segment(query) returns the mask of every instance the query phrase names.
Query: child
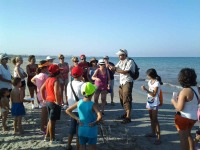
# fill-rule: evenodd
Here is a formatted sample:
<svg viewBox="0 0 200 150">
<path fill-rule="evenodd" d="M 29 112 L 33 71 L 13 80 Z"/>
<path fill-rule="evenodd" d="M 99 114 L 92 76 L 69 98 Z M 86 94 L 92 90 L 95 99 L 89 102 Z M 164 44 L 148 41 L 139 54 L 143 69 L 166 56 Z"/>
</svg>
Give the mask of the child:
<svg viewBox="0 0 200 150">
<path fill-rule="evenodd" d="M 1 106 L 2 120 L 3 132 L 8 131 L 7 129 L 8 129 L 7 125 L 6 123 L 8 114 L 10 109 L 9 106 L 9 100 L 7 96 L 9 96 L 9 94 L 10 94 L 8 89 L 6 88 L 2 88 L 0 91 L 1 102 Z"/>
<path fill-rule="evenodd" d="M 157 145 L 161 144 L 160 137 L 160 128 L 157 116 L 159 103 L 159 95 L 161 87 L 160 87 L 163 83 L 162 84 L 160 76 L 158 76 L 156 70 L 152 68 L 153 69 L 149 69 L 146 71 L 147 77 L 148 78 L 150 79 L 148 83 L 149 89 L 148 89 L 144 86 L 145 85 L 141 86 L 142 90 L 147 92 L 148 93 L 147 98 L 148 102 L 147 100 L 146 108 L 148 109 L 149 113 L 149 117 L 150 117 L 152 133 L 147 134 L 144 136 L 149 137 L 156 137 L 156 133 L 157 135 L 157 140 L 155 140 L 154 144 Z"/>
<path fill-rule="evenodd" d="M 22 134 L 22 116 L 25 115 L 25 109 L 23 103 L 24 102 L 31 102 L 27 100 L 22 99 L 24 98 L 23 91 L 21 89 L 21 78 L 17 77 L 16 76 L 13 80 L 13 85 L 14 87 L 11 92 L 10 97 L 11 95 L 11 100 L 12 104 L 11 113 L 14 118 L 14 123 L 13 121 L 14 129 L 14 134 Z"/>
<path fill-rule="evenodd" d="M 80 146 L 80 150 L 86 150 L 86 143 L 88 143 L 90 148 L 88 149 L 92 150 L 96 150 L 97 137 L 98 127 L 97 129 L 97 124 L 102 118 L 101 112 L 99 110 L 97 104 L 91 101 L 93 95 L 96 90 L 96 86 L 89 82 L 87 82 L 83 84 L 81 88 L 81 92 L 84 96 L 84 98 L 80 100 L 66 110 L 66 113 L 70 115 L 72 118 L 76 119 L 79 124 L 78 130 L 79 142 Z M 78 113 L 79 117 L 76 116 L 72 111 L 77 108 L 78 108 Z M 97 118 L 95 114 L 95 112 L 97 114 Z"/>
</svg>

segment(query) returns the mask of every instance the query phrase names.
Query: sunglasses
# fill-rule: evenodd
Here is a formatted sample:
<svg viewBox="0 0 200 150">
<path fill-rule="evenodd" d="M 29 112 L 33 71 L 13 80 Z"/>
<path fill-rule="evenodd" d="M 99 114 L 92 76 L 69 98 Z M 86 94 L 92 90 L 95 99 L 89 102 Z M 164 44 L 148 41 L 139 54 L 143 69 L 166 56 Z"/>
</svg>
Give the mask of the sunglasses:
<svg viewBox="0 0 200 150">
<path fill-rule="evenodd" d="M 78 61 L 73 61 L 76 62 L 80 62 Z"/>
</svg>

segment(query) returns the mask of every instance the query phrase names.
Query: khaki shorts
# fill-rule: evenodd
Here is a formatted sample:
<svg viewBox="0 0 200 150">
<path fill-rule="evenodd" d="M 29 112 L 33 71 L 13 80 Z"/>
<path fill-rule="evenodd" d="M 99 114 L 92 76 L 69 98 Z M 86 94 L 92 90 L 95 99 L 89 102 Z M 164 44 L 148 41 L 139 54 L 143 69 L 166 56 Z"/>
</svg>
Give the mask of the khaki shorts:
<svg viewBox="0 0 200 150">
<path fill-rule="evenodd" d="M 119 86 L 119 94 L 120 100 L 122 107 L 124 107 L 125 110 L 130 110 L 132 107 L 132 96 L 133 82 L 127 82 L 126 84 L 122 85 Z"/>
</svg>

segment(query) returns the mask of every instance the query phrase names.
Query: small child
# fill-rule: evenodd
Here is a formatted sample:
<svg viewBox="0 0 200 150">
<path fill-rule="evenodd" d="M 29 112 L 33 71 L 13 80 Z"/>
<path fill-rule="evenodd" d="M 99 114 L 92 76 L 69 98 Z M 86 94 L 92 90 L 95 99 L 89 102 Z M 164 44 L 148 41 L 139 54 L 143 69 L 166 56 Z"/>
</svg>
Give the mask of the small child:
<svg viewBox="0 0 200 150">
<path fill-rule="evenodd" d="M 11 113 L 14 118 L 14 123 L 13 121 L 14 129 L 14 134 L 22 134 L 22 116 L 25 115 L 25 109 L 23 103 L 24 102 L 32 102 L 30 101 L 22 99 L 24 98 L 23 91 L 21 89 L 21 78 L 17 77 L 16 76 L 13 80 L 13 85 L 14 87 L 11 92 L 10 97 L 11 95 L 11 100 L 12 104 Z"/>
<path fill-rule="evenodd" d="M 10 94 L 8 89 L 6 88 L 2 88 L 0 91 L 1 102 L 0 100 L 1 106 L 2 120 L 3 132 L 8 131 L 7 122 L 6 124 L 8 114 L 10 109 L 9 104 L 9 100 L 7 96 L 9 96 L 9 94 Z"/>
<path fill-rule="evenodd" d="M 73 105 L 69 107 L 66 111 L 66 113 L 70 115 L 72 118 L 76 119 L 79 124 L 78 129 L 78 133 L 80 148 L 80 150 L 85 150 L 86 148 L 86 144 L 88 143 L 90 148 L 88 149 L 92 150 L 96 150 L 97 137 L 98 127 L 97 129 L 97 124 L 102 118 L 102 116 L 100 111 L 98 108 L 97 104 L 91 101 L 93 95 L 96 90 L 97 87 L 91 83 L 89 82 L 85 82 L 81 87 L 81 92 L 84 96 L 84 98 L 80 100 Z M 78 113 L 79 117 L 76 116 L 72 111 L 77 108 L 78 108 Z M 97 117 L 96 115 L 97 113 Z"/>
</svg>

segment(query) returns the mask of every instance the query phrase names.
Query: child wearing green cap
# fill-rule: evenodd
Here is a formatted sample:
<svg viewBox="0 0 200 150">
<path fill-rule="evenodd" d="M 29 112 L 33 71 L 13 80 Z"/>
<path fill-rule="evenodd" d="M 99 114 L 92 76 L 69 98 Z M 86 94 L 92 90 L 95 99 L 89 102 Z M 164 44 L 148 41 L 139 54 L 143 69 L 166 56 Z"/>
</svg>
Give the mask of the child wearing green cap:
<svg viewBox="0 0 200 150">
<path fill-rule="evenodd" d="M 80 146 L 80 150 L 85 150 L 86 148 L 86 143 L 88 143 L 90 148 L 88 149 L 92 150 L 96 150 L 97 136 L 98 131 L 97 124 L 102 118 L 101 112 L 100 111 L 95 103 L 91 101 L 93 95 L 96 90 L 96 86 L 90 83 L 91 82 L 85 82 L 81 87 L 81 92 L 84 96 L 84 98 L 80 100 L 66 110 L 66 113 L 70 115 L 72 118 L 76 119 L 79 124 L 78 131 L 79 142 Z M 78 110 L 79 117 L 76 116 L 72 111 L 77 108 Z"/>
</svg>

